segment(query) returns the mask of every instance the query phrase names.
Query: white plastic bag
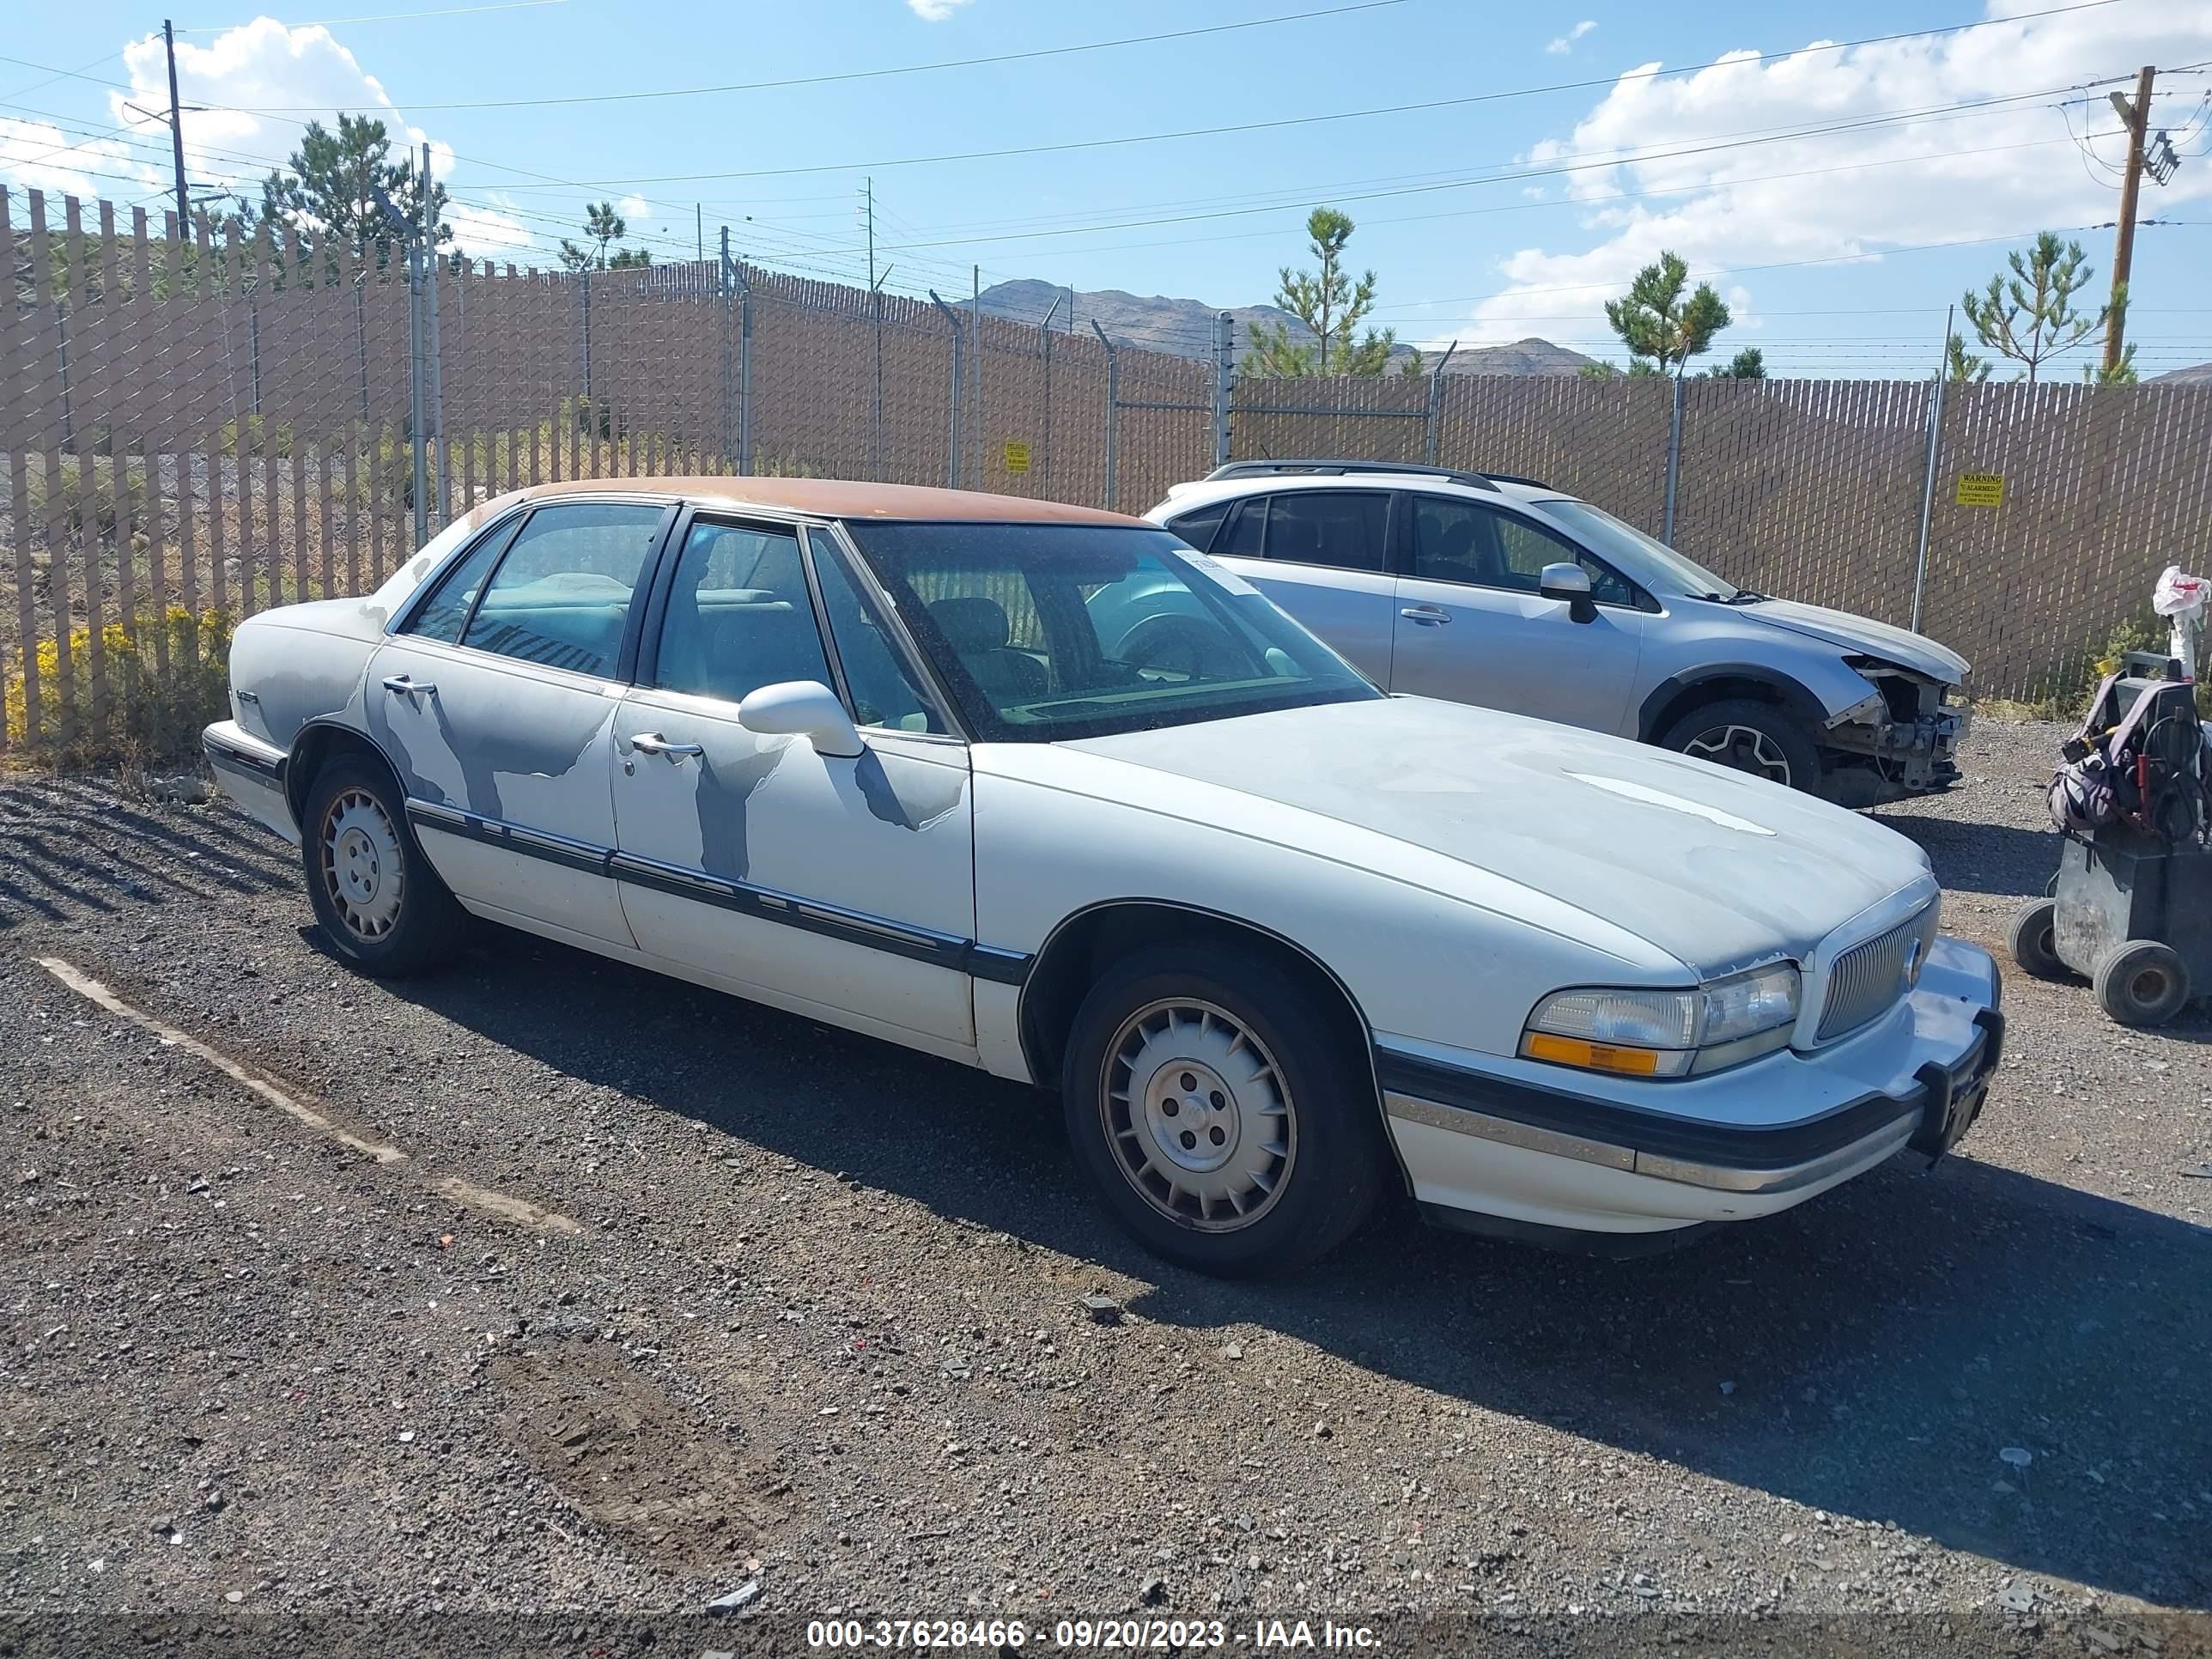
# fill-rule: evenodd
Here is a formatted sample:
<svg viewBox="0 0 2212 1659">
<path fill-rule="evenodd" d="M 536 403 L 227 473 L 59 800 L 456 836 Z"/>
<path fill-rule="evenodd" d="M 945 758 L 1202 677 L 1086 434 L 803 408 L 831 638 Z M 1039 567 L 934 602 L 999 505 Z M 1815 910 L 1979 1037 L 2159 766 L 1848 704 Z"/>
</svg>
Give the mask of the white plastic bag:
<svg viewBox="0 0 2212 1659">
<path fill-rule="evenodd" d="M 2154 611 L 2171 620 L 2169 654 L 2180 659 L 2185 678 L 2195 679 L 2196 638 L 2203 625 L 2205 604 L 2212 585 L 2206 578 L 2185 574 L 2177 564 L 2166 567 L 2154 586 L 2153 600 Z"/>
</svg>

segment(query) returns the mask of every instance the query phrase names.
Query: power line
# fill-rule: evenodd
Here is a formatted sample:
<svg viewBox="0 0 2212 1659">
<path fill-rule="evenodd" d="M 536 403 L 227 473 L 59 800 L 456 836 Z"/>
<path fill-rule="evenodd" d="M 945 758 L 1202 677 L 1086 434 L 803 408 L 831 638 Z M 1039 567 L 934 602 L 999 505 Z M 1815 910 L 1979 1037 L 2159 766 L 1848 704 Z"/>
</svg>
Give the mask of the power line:
<svg viewBox="0 0 2212 1659">
<path fill-rule="evenodd" d="M 1486 175 L 1440 183 L 1339 195 L 1337 201 L 1378 200 L 1495 183 L 1515 183 L 1633 164 L 1641 164 L 1898 125 L 1958 111 L 1980 112 L 2047 98 L 2063 88 L 1884 113 L 1826 125 L 1779 131 L 1766 135 L 1723 139 L 1680 147 L 1516 171 L 1493 170 Z M 1280 210 L 1279 204 L 1156 217 L 1085 227 L 1011 233 L 977 238 L 949 239 L 907 246 L 924 247 L 1035 240 L 1087 233 L 1192 222 Z M 2112 76 L 2076 85 L 2100 85 L 2124 77 Z"/>
<path fill-rule="evenodd" d="M 1048 58 L 1134 46 L 1186 40 L 1383 9 L 1404 3 L 1406 0 L 1358 0 L 1353 4 L 1132 37 L 960 59 L 750 82 L 612 93 L 542 96 L 507 100 L 410 103 L 406 107 L 416 112 L 532 107 L 629 101 L 806 87 Z M 246 113 L 301 112 L 320 107 L 313 106 L 225 106 Z M 2087 0 L 2089 4 L 2117 3 L 2117 0 Z"/>
<path fill-rule="evenodd" d="M 1081 150 L 1223 136 L 1462 106 L 1701 73 L 1708 70 L 1941 34 L 1948 34 L 2120 3 L 2122 0 L 2081 0 L 2080 3 L 1933 28 L 1898 33 L 1747 57 L 1733 57 L 1674 70 L 1661 69 L 1419 102 L 1157 133 L 939 155 L 739 171 L 667 175 L 641 175 L 625 179 L 583 181 L 586 188 L 612 188 L 625 185 L 693 183 L 1061 154 Z M 410 108 L 498 107 L 491 105 L 410 105 Z"/>
</svg>

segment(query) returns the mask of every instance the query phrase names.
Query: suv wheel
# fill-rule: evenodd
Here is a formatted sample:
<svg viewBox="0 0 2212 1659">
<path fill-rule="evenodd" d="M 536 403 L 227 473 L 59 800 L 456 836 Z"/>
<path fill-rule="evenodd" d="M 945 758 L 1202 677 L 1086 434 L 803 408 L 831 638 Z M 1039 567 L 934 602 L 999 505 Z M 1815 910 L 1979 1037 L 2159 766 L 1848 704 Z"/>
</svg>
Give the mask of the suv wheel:
<svg viewBox="0 0 2212 1659">
<path fill-rule="evenodd" d="M 1816 791 L 1822 775 L 1819 754 L 1811 740 L 1786 713 L 1771 704 L 1746 699 L 1728 699 L 1704 704 L 1678 719 L 1660 738 L 1660 746 L 1792 787 Z"/>
</svg>

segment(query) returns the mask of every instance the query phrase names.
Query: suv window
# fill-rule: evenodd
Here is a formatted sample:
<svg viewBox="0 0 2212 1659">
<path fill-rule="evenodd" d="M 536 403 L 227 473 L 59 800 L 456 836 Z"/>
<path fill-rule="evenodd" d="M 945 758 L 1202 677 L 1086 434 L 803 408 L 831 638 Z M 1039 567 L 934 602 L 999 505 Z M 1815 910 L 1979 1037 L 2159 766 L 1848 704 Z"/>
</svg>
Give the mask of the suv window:
<svg viewBox="0 0 2212 1659">
<path fill-rule="evenodd" d="M 1165 527 L 1197 550 L 1205 552 L 1235 499 L 1231 497 L 1200 507 L 1167 521 Z"/>
<path fill-rule="evenodd" d="M 1637 600 L 1632 586 L 1612 569 L 1565 539 L 1516 514 L 1440 496 L 1413 494 L 1413 576 L 1423 580 L 1454 582 L 1533 594 L 1538 591 L 1542 568 L 1552 562 L 1576 562 L 1589 575 L 1594 598 L 1600 603 L 1632 606 Z"/>
<path fill-rule="evenodd" d="M 1274 493 L 1262 498 L 1248 498 L 1232 538 L 1243 540 L 1246 522 L 1255 518 L 1262 499 L 1267 504 L 1263 556 L 1271 560 L 1380 573 L 1386 568 L 1389 495 L 1385 492 L 1332 489 Z"/>
<path fill-rule="evenodd" d="M 499 654 L 604 678 L 615 674 L 633 595 L 664 515 L 663 507 L 641 504 L 587 503 L 548 506 L 532 513 L 502 559 L 469 622 L 461 644 Z"/>
<path fill-rule="evenodd" d="M 736 702 L 761 686 L 793 680 L 831 680 L 793 532 L 698 520 L 690 529 L 674 572 L 655 665 L 655 682 L 664 689 Z"/>
</svg>

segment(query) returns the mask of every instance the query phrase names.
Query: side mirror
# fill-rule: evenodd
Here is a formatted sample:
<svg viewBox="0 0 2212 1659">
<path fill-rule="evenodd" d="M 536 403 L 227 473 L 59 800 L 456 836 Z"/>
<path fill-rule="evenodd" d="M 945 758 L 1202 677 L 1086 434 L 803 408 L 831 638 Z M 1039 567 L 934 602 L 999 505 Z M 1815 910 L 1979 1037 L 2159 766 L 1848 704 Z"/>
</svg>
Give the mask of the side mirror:
<svg viewBox="0 0 2212 1659">
<path fill-rule="evenodd" d="M 836 693 L 818 681 L 795 681 L 774 684 L 757 689 L 741 699 L 737 714 L 742 726 L 762 734 L 805 736 L 820 754 L 842 757 L 857 757 L 866 750 L 864 742 Z"/>
<path fill-rule="evenodd" d="M 1561 562 L 1545 565 L 1540 575 L 1539 592 L 1542 598 L 1569 602 L 1571 620 L 1577 623 L 1594 623 L 1596 613 L 1590 580 L 1586 570 L 1575 562 Z"/>
</svg>

